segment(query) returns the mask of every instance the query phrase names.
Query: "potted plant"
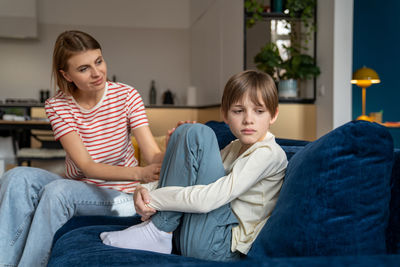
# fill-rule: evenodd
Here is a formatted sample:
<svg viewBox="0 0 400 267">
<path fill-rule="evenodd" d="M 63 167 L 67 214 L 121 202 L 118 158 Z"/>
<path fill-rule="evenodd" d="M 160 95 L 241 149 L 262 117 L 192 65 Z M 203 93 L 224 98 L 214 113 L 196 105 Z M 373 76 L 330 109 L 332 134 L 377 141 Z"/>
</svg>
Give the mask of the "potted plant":
<svg viewBox="0 0 400 267">
<path fill-rule="evenodd" d="M 262 19 L 262 13 L 264 12 L 264 8 L 263 1 L 260 2 L 259 0 L 245 0 L 244 4 L 246 12 L 249 14 L 251 14 L 247 20 L 246 21 L 246 27 L 250 28 L 251 27 L 258 21 Z"/>
<path fill-rule="evenodd" d="M 259 53 L 255 56 L 254 61 L 255 62 L 258 69 L 267 73 L 272 77 L 273 77 L 276 83 L 278 83 L 280 79 L 280 74 L 282 67 L 283 62 L 279 52 L 279 50 L 275 43 L 268 43 L 263 47 L 262 47 Z"/>
<path fill-rule="evenodd" d="M 255 57 L 254 60 L 258 69 L 262 70 L 272 76 L 277 84 L 279 89 L 279 95 L 282 97 L 297 97 L 298 85 L 298 80 L 308 80 L 319 75 L 320 71 L 319 67 L 315 65 L 314 58 L 309 55 L 300 53 L 296 48 L 285 48 L 290 52 L 290 56 L 287 60 L 283 60 L 280 54 L 277 46 L 273 43 L 267 43 Z"/>
<path fill-rule="evenodd" d="M 320 74 L 320 70 L 318 66 L 316 66 L 315 61 L 313 57 L 307 54 L 303 54 L 294 48 L 290 48 L 291 55 L 286 61 L 282 62 L 281 69 L 285 70 L 281 77 L 278 87 L 279 91 L 279 95 L 282 97 L 297 97 L 298 93 L 298 81 L 310 80 Z"/>
<path fill-rule="evenodd" d="M 314 22 L 314 12 L 316 5 L 316 0 L 286 0 L 286 9 L 288 13 L 286 28 L 290 29 L 290 47 L 283 46 L 288 56 L 287 60 L 282 59 L 277 46 L 273 43 L 267 43 L 254 58 L 257 68 L 271 75 L 275 80 L 278 85 L 280 97 L 297 97 L 298 85 L 298 81 L 307 80 L 314 78 L 320 74 L 320 70 L 312 56 L 306 53 L 307 49 L 307 44 L 316 30 Z M 245 5 L 246 11 L 252 14 L 251 21 L 251 25 L 262 19 L 262 14 L 256 12 L 261 12 L 262 0 L 246 0 Z M 300 28 L 298 23 L 301 23 L 303 31 L 295 30 Z M 246 6 L 246 1 L 249 4 Z"/>
</svg>

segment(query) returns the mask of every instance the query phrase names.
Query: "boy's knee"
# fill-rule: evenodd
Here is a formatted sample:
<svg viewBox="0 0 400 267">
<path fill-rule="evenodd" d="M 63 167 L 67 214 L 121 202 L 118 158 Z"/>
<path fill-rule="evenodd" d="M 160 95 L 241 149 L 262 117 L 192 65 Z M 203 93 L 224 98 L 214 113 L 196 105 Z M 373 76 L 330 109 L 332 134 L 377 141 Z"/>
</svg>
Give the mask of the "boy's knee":
<svg viewBox="0 0 400 267">
<path fill-rule="evenodd" d="M 210 135 L 214 135 L 214 131 L 209 127 L 203 124 L 198 123 L 192 124 L 187 123 L 180 126 L 176 129 L 177 132 L 181 134 L 190 135 L 196 135 L 204 137 L 205 136 Z"/>
</svg>

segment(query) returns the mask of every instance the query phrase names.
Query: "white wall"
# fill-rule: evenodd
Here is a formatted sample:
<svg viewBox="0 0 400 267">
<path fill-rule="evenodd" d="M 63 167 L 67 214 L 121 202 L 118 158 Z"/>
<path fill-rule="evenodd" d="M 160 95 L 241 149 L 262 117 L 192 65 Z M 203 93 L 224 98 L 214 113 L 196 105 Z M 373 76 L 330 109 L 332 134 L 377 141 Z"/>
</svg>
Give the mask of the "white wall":
<svg viewBox="0 0 400 267">
<path fill-rule="evenodd" d="M 36 38 L 38 29 L 37 28 L 37 7 L 36 0 L 0 0 L 0 37 L 25 38 Z"/>
<path fill-rule="evenodd" d="M 241 70 L 243 66 L 243 19 L 242 0 L 89 0 L 82 1 L 78 0 L 38 0 L 39 37 L 35 40 L 25 40 L 0 38 L 0 98 L 13 97 L 38 99 L 40 89 L 50 87 L 50 70 L 52 49 L 55 38 L 62 30 L 76 28 L 88 31 L 101 41 L 109 68 L 109 76 L 116 75 L 118 80 L 133 85 L 138 88 L 147 103 L 150 81 L 155 78 L 159 96 L 167 87 L 176 92 L 181 103 L 185 102 L 187 86 L 194 84 L 197 88 L 198 105 L 219 103 L 224 84 L 231 75 Z M 351 87 L 349 81 L 351 77 L 353 0 L 322 1 L 318 0 L 317 60 L 322 72 L 317 81 L 317 136 L 320 136 L 351 119 Z"/>
<path fill-rule="evenodd" d="M 317 63 L 321 70 L 321 74 L 317 77 L 317 94 L 316 98 L 317 112 L 317 136 L 320 136 L 330 131 L 333 127 L 333 71 L 333 26 L 334 15 L 333 11 L 334 1 L 318 1 L 317 20 L 318 29 L 317 34 Z"/>
<path fill-rule="evenodd" d="M 197 88 L 197 104 L 203 105 L 220 103 L 221 98 L 224 86 L 229 77 L 243 69 L 243 0 L 208 0 L 200 3 L 198 0 L 191 0 L 191 68 L 192 72 L 191 79 L 192 84 Z"/>
<path fill-rule="evenodd" d="M 337 128 L 352 119 L 352 86 L 350 82 L 352 76 L 353 42 L 353 7 L 354 5 L 353 0 L 336 0 L 334 10 L 335 10 L 334 29 L 334 57 L 333 55 L 334 62 L 333 85 L 334 89 L 333 102 L 333 128 Z"/>
<path fill-rule="evenodd" d="M 317 79 L 317 137 L 321 136 L 333 129 L 342 125 L 351 120 L 351 84 L 350 84 L 352 69 L 352 48 L 353 8 L 353 0 L 336 0 L 330 1 L 318 0 L 317 23 L 318 23 L 317 42 L 317 63 L 321 69 L 321 74 Z"/>
<path fill-rule="evenodd" d="M 115 73 L 117 80 L 135 86 L 139 91 L 147 104 L 148 102 L 148 92 L 151 80 L 155 78 L 159 99 L 162 92 L 168 88 L 177 94 L 178 102 L 183 100 L 187 87 L 190 83 L 190 59 L 189 0 L 112 0 L 72 0 L 68 1 L 56 0 L 38 0 L 39 35 L 37 39 L 27 40 L 0 38 L 0 99 L 9 98 L 39 98 L 39 89 L 50 88 L 51 57 L 54 41 L 58 34 L 67 29 L 80 29 L 88 32 L 100 41 L 108 66 L 110 79 Z"/>
<path fill-rule="evenodd" d="M 123 27 L 146 28 L 176 28 L 187 29 L 189 26 L 189 0 L 82 0 L 70 0 L 66 1 L 60 0 L 37 0 L 39 5 L 39 19 L 41 23 L 50 24 L 84 25 L 89 26 L 106 26 Z"/>
<path fill-rule="evenodd" d="M 202 105 L 219 103 L 223 87 L 229 77 L 243 68 L 243 0 L 237 0 L 112 0 L 71 0 L 67 1 L 57 0 L 38 0 L 39 37 L 34 40 L 23 40 L 0 38 L 0 98 L 31 98 L 38 99 L 40 90 L 50 88 L 51 57 L 54 41 L 59 33 L 68 29 L 77 29 L 87 31 L 100 41 L 109 69 L 109 78 L 116 74 L 117 80 L 135 86 L 139 91 L 147 104 L 150 81 L 155 80 L 158 93 L 158 103 L 161 103 L 161 95 L 167 88 L 176 94 L 176 104 L 185 104 L 188 85 L 197 86 L 197 104 Z"/>
</svg>

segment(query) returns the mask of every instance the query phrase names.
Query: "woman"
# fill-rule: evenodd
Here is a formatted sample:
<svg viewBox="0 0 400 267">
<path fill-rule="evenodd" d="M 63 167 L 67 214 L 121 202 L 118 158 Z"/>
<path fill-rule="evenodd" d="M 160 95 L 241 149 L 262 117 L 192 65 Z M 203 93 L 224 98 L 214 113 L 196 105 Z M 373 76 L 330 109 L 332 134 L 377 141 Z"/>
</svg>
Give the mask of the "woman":
<svg viewBox="0 0 400 267">
<path fill-rule="evenodd" d="M 124 84 L 107 81 L 107 66 L 103 58 L 100 44 L 89 34 L 78 31 L 66 31 L 59 35 L 54 46 L 52 73 L 59 90 L 54 97 L 46 101 L 45 109 L 53 129 L 55 138 L 60 141 L 66 153 L 66 172 L 64 177 L 37 168 L 17 167 L 5 173 L 1 180 L 0 195 L 0 266 L 46 266 L 54 233 L 74 215 L 106 215 L 129 216 L 135 214 L 133 203 L 132 194 L 138 184 L 158 180 L 163 156 L 150 131 L 143 103 L 139 94 L 134 88 Z M 136 138 L 145 160 L 151 164 L 145 167 L 138 167 L 131 141 L 131 133 Z"/>
</svg>

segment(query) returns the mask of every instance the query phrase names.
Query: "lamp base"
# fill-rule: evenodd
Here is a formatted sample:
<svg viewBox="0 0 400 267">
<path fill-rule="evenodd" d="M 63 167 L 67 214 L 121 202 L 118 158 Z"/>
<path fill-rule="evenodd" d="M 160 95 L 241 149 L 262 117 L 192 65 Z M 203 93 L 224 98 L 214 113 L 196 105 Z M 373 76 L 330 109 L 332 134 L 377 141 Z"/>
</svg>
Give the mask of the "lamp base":
<svg viewBox="0 0 400 267">
<path fill-rule="evenodd" d="M 357 120 L 362 120 L 372 122 L 373 121 L 372 118 L 366 115 L 362 115 L 358 117 L 357 116 Z"/>
</svg>

